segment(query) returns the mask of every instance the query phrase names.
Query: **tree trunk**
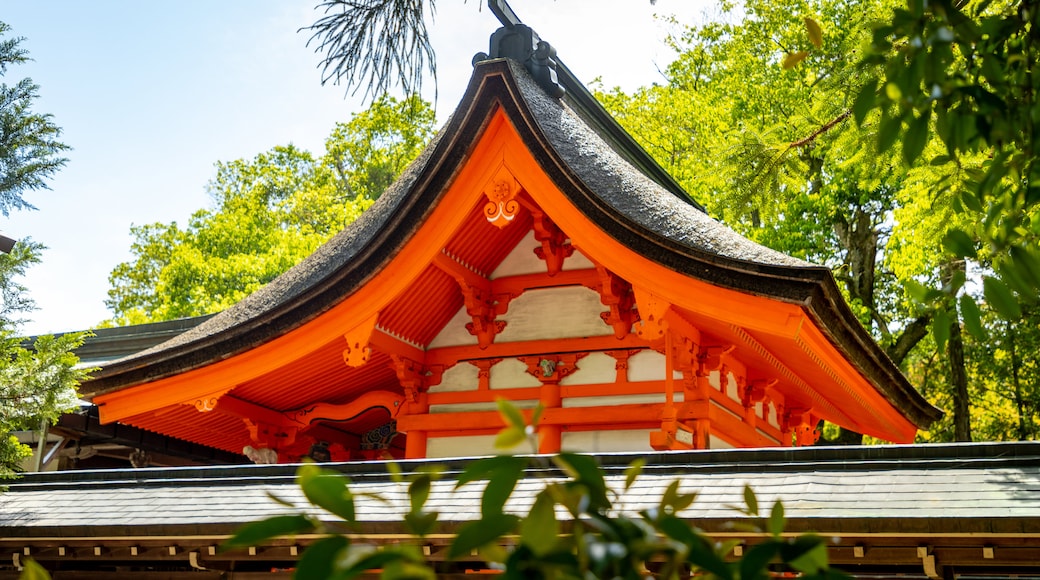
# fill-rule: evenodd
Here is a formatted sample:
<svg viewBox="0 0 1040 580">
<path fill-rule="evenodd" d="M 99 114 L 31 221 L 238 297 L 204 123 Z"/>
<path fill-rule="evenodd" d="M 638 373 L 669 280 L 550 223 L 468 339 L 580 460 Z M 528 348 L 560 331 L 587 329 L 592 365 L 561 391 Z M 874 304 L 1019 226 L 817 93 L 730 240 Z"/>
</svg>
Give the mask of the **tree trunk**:
<svg viewBox="0 0 1040 580">
<path fill-rule="evenodd" d="M 960 323 L 958 317 L 953 317 L 951 324 L 947 350 L 950 367 L 950 380 L 954 396 L 954 411 L 953 416 L 955 441 L 972 441 L 970 418 L 970 403 L 968 389 L 968 379 L 965 366 L 963 338 L 961 332 Z"/>
<path fill-rule="evenodd" d="M 1018 440 L 1023 441 L 1029 439 L 1029 431 L 1026 420 L 1025 400 L 1023 396 L 1019 373 L 1021 364 L 1019 359 L 1014 325 L 1010 322 L 1006 322 L 1006 339 L 1010 355 L 1011 373 L 1011 378 L 1018 417 Z"/>
</svg>

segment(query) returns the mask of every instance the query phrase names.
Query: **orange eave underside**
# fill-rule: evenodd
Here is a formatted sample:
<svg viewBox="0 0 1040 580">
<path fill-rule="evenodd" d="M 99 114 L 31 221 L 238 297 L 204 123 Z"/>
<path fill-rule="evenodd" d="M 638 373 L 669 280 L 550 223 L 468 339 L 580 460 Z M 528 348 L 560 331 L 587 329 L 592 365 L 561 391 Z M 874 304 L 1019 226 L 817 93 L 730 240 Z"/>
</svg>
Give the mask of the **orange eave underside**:
<svg viewBox="0 0 1040 580">
<path fill-rule="evenodd" d="M 437 257 L 464 224 L 474 207 L 484 201 L 482 190 L 504 165 L 538 206 L 543 208 L 584 254 L 638 288 L 645 289 L 703 321 L 711 321 L 721 329 L 769 339 L 771 355 L 782 361 L 789 355 L 804 358 L 807 354 L 818 362 L 842 392 L 832 393 L 824 403 L 834 408 L 850 406 L 871 409 L 878 424 L 873 429 L 887 439 L 898 442 L 911 442 L 917 429 L 852 366 L 800 306 L 717 287 L 663 267 L 632 251 L 598 228 L 570 202 L 537 163 L 501 108 L 497 108 L 472 153 L 428 218 L 387 266 L 327 312 L 294 330 L 250 350 L 188 372 L 96 396 L 102 422 L 111 422 L 208 397 L 218 397 L 240 385 L 291 364 L 333 341 L 340 340 L 360 321 L 371 319 L 406 290 Z"/>
</svg>

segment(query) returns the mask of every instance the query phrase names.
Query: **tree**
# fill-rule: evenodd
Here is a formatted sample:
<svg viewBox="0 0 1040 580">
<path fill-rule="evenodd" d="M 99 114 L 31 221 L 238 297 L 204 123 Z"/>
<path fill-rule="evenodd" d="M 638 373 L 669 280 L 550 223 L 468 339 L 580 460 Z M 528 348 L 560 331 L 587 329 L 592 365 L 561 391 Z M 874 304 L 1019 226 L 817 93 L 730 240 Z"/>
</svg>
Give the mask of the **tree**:
<svg viewBox="0 0 1040 580">
<path fill-rule="evenodd" d="M 326 154 L 318 158 L 291 145 L 276 147 L 249 160 L 221 162 L 208 186 L 215 208 L 197 211 L 183 230 L 175 223 L 132 226 L 134 260 L 120 264 L 110 274 L 108 306 L 115 315 L 113 323 L 132 324 L 208 314 L 226 309 L 287 270 L 360 215 L 420 151 L 432 135 L 434 115 L 430 106 L 416 97 L 401 101 L 384 96 L 346 123 L 338 123 L 326 141 Z"/>
<path fill-rule="evenodd" d="M 1037 131 L 1035 96 L 1040 88 L 1040 77 L 1034 74 L 1040 41 L 1036 33 L 1040 20 L 1040 5 L 1033 0 L 969 3 L 916 0 L 893 10 L 874 27 L 871 47 L 863 62 L 878 69 L 878 79 L 862 87 L 855 105 L 857 120 L 862 122 L 873 110 L 881 112 L 877 147 L 887 150 L 899 147 L 908 164 L 925 155 L 931 165 L 948 168 L 932 184 L 931 195 L 945 200 L 962 219 L 947 228 L 943 243 L 953 257 L 980 262 L 989 272 L 983 279 L 985 301 L 1012 322 L 1021 319 L 1023 304 L 1035 304 L 1040 296 L 1040 226 L 1037 209 L 1040 199 L 1040 136 Z M 971 333 L 981 336 L 981 327 L 972 313 L 962 318 Z M 943 144 L 942 152 L 926 152 L 925 145 L 934 134 Z"/>
<path fill-rule="evenodd" d="M 34 209 L 23 197 L 26 192 L 47 188 L 47 180 L 67 163 L 67 159 L 60 155 L 70 148 L 58 140 L 62 130 L 51 121 L 52 115 L 33 112 L 32 106 L 38 95 L 39 87 L 29 78 L 25 78 L 12 85 L 0 82 L 0 213 L 7 217 L 12 209 Z M 23 63 L 29 60 L 27 51 L 21 47 L 22 37 L 2 37 L 11 31 L 7 24 L 0 22 L 0 76 L 6 76 L 9 66 Z"/>
<path fill-rule="evenodd" d="M 9 477 L 18 471 L 20 461 L 31 455 L 31 449 L 12 435 L 12 431 L 38 429 L 43 421 L 53 421 L 63 412 L 76 406 L 76 385 L 85 378 L 88 370 L 74 368 L 78 360 L 72 352 L 84 339 L 81 333 L 39 337 L 33 345 L 26 346 L 17 333 L 23 316 L 35 307 L 26 294 L 26 289 L 17 281 L 30 265 L 38 262 L 43 247 L 30 241 L 22 241 L 14 245 L 10 252 L 0 254 L 0 477 Z M 58 140 L 60 129 L 51 122 L 51 116 L 34 112 L 32 108 L 39 89 L 28 77 L 12 85 L 0 82 L 0 211 L 6 216 L 11 210 L 34 209 L 23 197 L 27 192 L 46 188 L 48 179 L 67 162 L 60 154 L 69 148 Z M 27 52 L 21 47 L 22 37 L 2 38 L 11 28 L 0 22 L 0 76 L 6 76 L 9 66 L 28 61 Z"/>
</svg>

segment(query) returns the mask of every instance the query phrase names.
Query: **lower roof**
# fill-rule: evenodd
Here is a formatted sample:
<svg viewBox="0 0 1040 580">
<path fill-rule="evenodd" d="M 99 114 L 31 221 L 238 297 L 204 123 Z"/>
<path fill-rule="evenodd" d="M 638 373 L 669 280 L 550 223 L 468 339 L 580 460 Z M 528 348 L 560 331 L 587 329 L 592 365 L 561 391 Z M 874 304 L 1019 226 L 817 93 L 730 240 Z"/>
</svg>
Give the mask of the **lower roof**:
<svg viewBox="0 0 1040 580">
<path fill-rule="evenodd" d="M 655 506 L 671 480 L 680 479 L 682 492 L 698 491 L 697 501 L 680 515 L 715 537 L 754 542 L 756 536 L 727 525 L 739 516 L 729 505 L 742 505 L 744 484 L 755 490 L 765 510 L 777 499 L 782 499 L 790 533 L 814 532 L 834 538 L 828 556 L 836 567 L 862 575 L 899 572 L 921 577 L 949 572 L 959 574 L 1040 574 L 1040 442 L 889 446 L 823 447 L 692 451 L 648 455 L 606 454 L 598 456 L 611 487 L 621 490 L 627 463 L 642 457 L 647 463 L 635 484 L 614 503 L 632 512 Z M 303 507 L 305 501 L 294 481 L 295 465 L 271 465 L 33 473 L 13 482 L 0 498 L 0 550 L 32 556 L 54 570 L 99 569 L 105 565 L 145 570 L 154 564 L 196 572 L 198 565 L 230 569 L 291 567 L 301 547 L 316 538 L 301 537 L 264 544 L 249 552 L 221 553 L 215 547 L 242 524 L 289 511 L 271 495 Z M 399 522 L 408 509 L 407 483 L 393 483 L 383 462 L 326 464 L 351 478 L 360 523 L 353 532 L 373 543 L 409 541 Z M 472 483 L 453 491 L 455 478 L 468 460 L 400 462 L 405 473 L 435 462 L 446 467 L 445 479 L 433 484 L 427 508 L 441 513 L 441 528 L 423 540 L 436 561 L 462 522 L 479 518 L 481 483 Z M 518 484 L 507 510 L 526 511 L 547 479 L 563 476 L 549 468 L 530 468 Z M 390 502 L 377 501 L 365 493 L 378 494 Z M 479 566 L 478 557 L 464 567 Z"/>
</svg>

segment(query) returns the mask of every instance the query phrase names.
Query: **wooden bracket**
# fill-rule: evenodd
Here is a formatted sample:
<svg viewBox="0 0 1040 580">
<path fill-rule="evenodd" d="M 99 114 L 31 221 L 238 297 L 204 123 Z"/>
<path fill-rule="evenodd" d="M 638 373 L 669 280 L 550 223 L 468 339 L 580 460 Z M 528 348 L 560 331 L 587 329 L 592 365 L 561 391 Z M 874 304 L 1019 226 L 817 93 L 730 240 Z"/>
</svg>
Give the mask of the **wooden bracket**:
<svg viewBox="0 0 1040 580">
<path fill-rule="evenodd" d="M 219 401 L 227 392 L 231 390 L 231 386 L 217 391 L 197 397 L 189 401 L 183 402 L 186 404 L 191 404 L 200 412 L 206 413 L 216 410 Z"/>
<path fill-rule="evenodd" d="M 630 284 L 612 272 L 601 266 L 597 266 L 596 269 L 600 282 L 598 289 L 600 295 L 601 303 L 609 307 L 609 311 L 601 313 L 601 318 L 614 329 L 615 337 L 620 340 L 629 334 L 633 325 L 638 321 L 639 313 L 635 309 L 635 296 Z"/>
<path fill-rule="evenodd" d="M 506 322 L 495 320 L 508 305 L 508 301 L 499 305 L 493 292 L 491 281 L 484 276 L 474 271 L 454 258 L 442 252 L 435 256 L 433 264 L 456 280 L 459 285 L 467 313 L 473 321 L 466 324 L 467 331 L 478 339 L 478 346 L 485 350 L 493 341 L 495 336 L 504 329 Z"/>
<path fill-rule="evenodd" d="M 635 325 L 637 335 L 648 342 L 655 343 L 663 340 L 668 329 L 668 322 L 665 318 L 672 305 L 650 292 L 637 287 L 633 287 L 640 321 Z"/>
<path fill-rule="evenodd" d="M 571 353 L 567 354 L 561 354 L 537 356 L 522 356 L 517 358 L 528 365 L 527 372 L 544 384 L 557 384 L 564 378 L 577 370 L 577 361 L 585 357 L 589 353 Z"/>
<path fill-rule="evenodd" d="M 402 395 L 390 391 L 378 390 L 364 393 L 349 403 L 341 404 L 319 403 L 284 413 L 295 427 L 307 427 L 318 421 L 348 421 L 373 408 L 381 407 L 387 410 L 392 417 L 396 417 L 400 411 L 405 399 Z"/>
<path fill-rule="evenodd" d="M 348 345 L 343 352 L 343 357 L 347 366 L 354 367 L 362 366 L 368 361 L 371 350 L 369 346 L 370 341 L 377 324 L 378 315 L 377 313 L 343 335 Z"/>
<path fill-rule="evenodd" d="M 534 250 L 535 254 L 546 263 L 548 277 L 552 277 L 561 271 L 565 259 L 573 255 L 574 248 L 569 241 L 567 236 L 541 209 L 532 209 L 533 225 L 532 223 L 535 239 L 542 245 Z"/>
</svg>

